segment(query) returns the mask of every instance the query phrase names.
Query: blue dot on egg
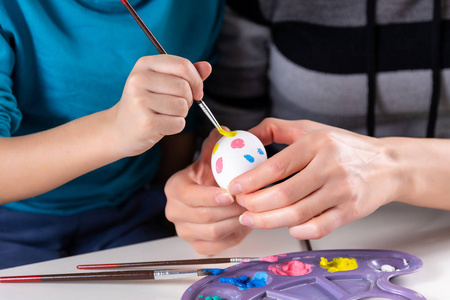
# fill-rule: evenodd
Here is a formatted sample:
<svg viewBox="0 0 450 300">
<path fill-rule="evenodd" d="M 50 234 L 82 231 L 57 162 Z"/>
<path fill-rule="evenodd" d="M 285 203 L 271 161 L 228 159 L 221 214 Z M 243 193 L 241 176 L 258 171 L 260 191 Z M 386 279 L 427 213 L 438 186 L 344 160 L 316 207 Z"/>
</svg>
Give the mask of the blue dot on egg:
<svg viewBox="0 0 450 300">
<path fill-rule="evenodd" d="M 264 155 L 264 153 L 262 149 L 260 148 L 257 149 L 258 153 L 258 154 L 263 155 Z"/>
<path fill-rule="evenodd" d="M 244 155 L 244 158 L 251 163 L 253 163 L 255 161 L 254 157 L 248 154 Z"/>
</svg>

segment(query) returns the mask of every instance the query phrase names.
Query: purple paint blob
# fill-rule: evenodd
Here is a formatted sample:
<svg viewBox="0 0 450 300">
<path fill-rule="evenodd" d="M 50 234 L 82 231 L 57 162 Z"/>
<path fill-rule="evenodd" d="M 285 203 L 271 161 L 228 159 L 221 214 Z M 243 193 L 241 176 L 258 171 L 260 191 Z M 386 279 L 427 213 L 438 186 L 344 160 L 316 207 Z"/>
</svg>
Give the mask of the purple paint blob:
<svg viewBox="0 0 450 300">
<path fill-rule="evenodd" d="M 234 149 L 239 148 L 243 148 L 245 145 L 245 143 L 243 139 L 237 138 L 238 139 L 234 139 L 231 143 L 231 147 Z"/>
<path fill-rule="evenodd" d="M 222 172 L 223 168 L 223 158 L 221 157 L 217 159 L 216 162 L 216 171 L 219 175 Z"/>
<path fill-rule="evenodd" d="M 251 163 L 253 163 L 255 160 L 256 159 L 252 156 L 248 154 L 247 154 L 243 156 L 245 157 L 244 158 Z"/>
<path fill-rule="evenodd" d="M 220 278 L 220 282 L 233 284 L 239 288 L 239 290 L 244 290 L 252 288 L 260 287 L 265 286 L 267 285 L 267 281 L 268 275 L 266 272 L 258 272 L 254 274 L 254 275 L 250 280 L 248 276 L 234 277 L 224 277 Z"/>
</svg>

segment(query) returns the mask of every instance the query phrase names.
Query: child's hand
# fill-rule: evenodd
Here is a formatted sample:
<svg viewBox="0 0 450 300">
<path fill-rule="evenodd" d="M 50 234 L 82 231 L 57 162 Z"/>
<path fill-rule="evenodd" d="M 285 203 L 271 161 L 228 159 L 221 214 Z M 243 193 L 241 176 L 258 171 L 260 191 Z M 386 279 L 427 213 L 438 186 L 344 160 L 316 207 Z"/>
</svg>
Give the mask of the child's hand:
<svg viewBox="0 0 450 300">
<path fill-rule="evenodd" d="M 185 125 L 185 118 L 194 100 L 201 100 L 203 96 L 203 80 L 207 78 L 211 72 L 211 66 L 206 62 L 199 62 L 194 65 L 184 58 L 168 55 L 155 55 L 141 58 L 135 65 L 128 78 L 120 101 L 111 109 L 112 129 L 112 135 L 116 149 L 122 157 L 137 155 L 142 153 L 150 148 L 166 135 L 172 135 L 181 132 Z"/>
<path fill-rule="evenodd" d="M 202 152 L 198 160 L 187 168 L 173 175 L 166 184 L 165 191 L 167 197 L 166 214 L 167 218 L 175 224 L 178 236 L 192 245 L 196 251 L 202 254 L 212 255 L 238 244 L 251 232 L 251 228 L 239 224 L 239 216 L 246 210 L 235 203 L 225 190 L 218 187 L 213 177 L 210 164 L 212 150 L 219 137 L 219 133 L 214 129 L 203 145 Z"/>
<path fill-rule="evenodd" d="M 402 186 L 408 186 L 406 183 L 408 176 L 404 176 L 403 168 L 399 166 L 398 158 L 393 151 L 388 151 L 383 139 L 372 138 L 310 121 L 286 121 L 269 118 L 251 130 L 266 145 L 273 142 L 290 145 L 259 166 L 236 178 L 230 184 L 229 190 L 239 204 L 249 210 L 240 217 L 241 223 L 251 227 L 267 229 L 272 228 L 289 227 L 291 235 L 299 239 L 315 239 L 323 237 L 339 227 L 368 215 L 382 205 L 400 198 Z M 261 189 L 293 174 L 291 178 L 267 188 Z"/>
<path fill-rule="evenodd" d="M 194 99 L 201 99 L 203 95 L 203 79 L 209 76 L 212 67 L 206 62 L 199 62 L 194 65 L 184 58 L 166 55 L 158 55 L 139 59 L 128 78 L 120 101 L 111 108 L 82 117 L 52 129 L 18 137 L 1 139 L 1 155 L 5 163 L 0 165 L 0 177 L 5 178 L 0 186 L 1 193 L 0 204 L 26 199 L 52 190 L 80 176 L 125 157 L 139 154 L 149 149 L 165 135 L 178 133 L 184 128 L 185 118 Z"/>
</svg>

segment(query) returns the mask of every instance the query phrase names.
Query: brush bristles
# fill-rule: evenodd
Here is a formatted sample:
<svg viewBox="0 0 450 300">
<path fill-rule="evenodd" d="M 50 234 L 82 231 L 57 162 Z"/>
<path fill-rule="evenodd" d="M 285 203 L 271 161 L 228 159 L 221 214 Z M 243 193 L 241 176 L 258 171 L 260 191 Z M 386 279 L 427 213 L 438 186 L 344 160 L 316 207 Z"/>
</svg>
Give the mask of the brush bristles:
<svg viewBox="0 0 450 300">
<path fill-rule="evenodd" d="M 210 269 L 212 268 L 208 269 L 199 269 L 198 271 L 198 275 L 200 276 L 217 275 L 218 275 L 224 272 L 226 270 L 224 269 L 214 268 Z"/>
</svg>

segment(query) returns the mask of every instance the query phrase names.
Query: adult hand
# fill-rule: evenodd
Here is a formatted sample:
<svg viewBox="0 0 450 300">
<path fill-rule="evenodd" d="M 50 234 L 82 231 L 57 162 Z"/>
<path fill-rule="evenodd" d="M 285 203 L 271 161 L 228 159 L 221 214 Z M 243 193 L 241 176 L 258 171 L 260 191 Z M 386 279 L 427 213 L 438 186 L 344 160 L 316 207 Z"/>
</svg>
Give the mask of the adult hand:
<svg viewBox="0 0 450 300">
<path fill-rule="evenodd" d="M 203 80 L 207 78 L 211 72 L 211 66 L 206 62 L 200 62 L 193 64 L 188 60 L 180 57 L 168 55 L 157 55 L 140 58 L 129 75 L 120 101 L 110 110 L 112 117 L 112 137 L 119 156 L 126 157 L 140 154 L 150 148 L 166 135 L 172 135 L 181 132 L 185 125 L 185 119 L 194 99 L 199 100 L 203 98 Z"/>
<path fill-rule="evenodd" d="M 271 228 L 288 227 L 291 235 L 299 239 L 315 239 L 323 237 L 339 227 L 370 214 L 380 206 L 401 197 L 401 186 L 408 186 L 407 181 L 408 176 L 404 176 L 404 168 L 400 167 L 395 151 L 388 150 L 383 140 L 360 135 L 344 130 L 309 121 L 287 121 L 269 118 L 251 130 L 266 145 L 274 142 L 289 145 L 284 149 L 256 168 L 236 178 L 230 183 L 229 190 L 239 204 L 249 210 L 240 217 L 241 223 L 251 227 L 267 229 Z M 266 186 L 286 178 L 283 182 L 268 187 Z"/>
<path fill-rule="evenodd" d="M 209 255 L 216 254 L 223 250 L 238 244 L 250 233 L 252 229 L 239 223 L 239 216 L 246 210 L 234 202 L 227 191 L 218 187 L 213 177 L 210 164 L 213 147 L 220 137 L 218 130 L 213 130 L 209 137 L 204 142 L 199 159 L 193 164 L 173 175 L 166 183 L 165 190 L 167 198 L 166 213 L 167 219 L 174 223 L 179 237 L 191 244 L 198 253 Z"/>
</svg>

